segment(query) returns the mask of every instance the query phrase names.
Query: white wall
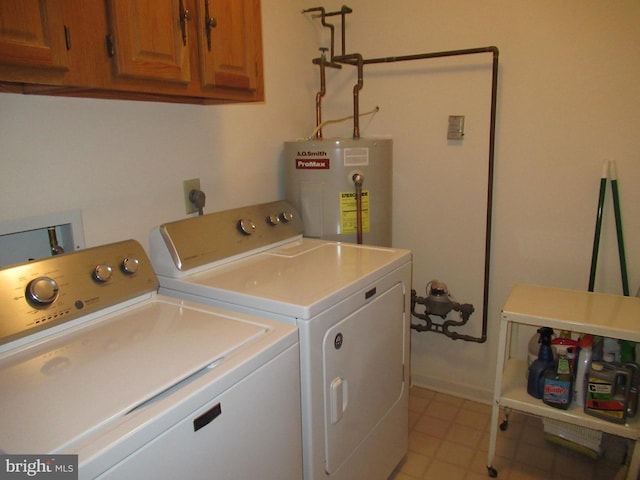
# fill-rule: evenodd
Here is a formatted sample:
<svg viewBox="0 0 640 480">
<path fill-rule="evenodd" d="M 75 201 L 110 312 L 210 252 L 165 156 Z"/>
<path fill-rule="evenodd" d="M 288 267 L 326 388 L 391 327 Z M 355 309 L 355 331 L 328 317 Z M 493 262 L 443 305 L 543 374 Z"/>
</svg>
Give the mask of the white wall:
<svg viewBox="0 0 640 480">
<path fill-rule="evenodd" d="M 347 47 L 369 58 L 495 45 L 501 50 L 495 176 L 492 269 L 488 341 L 482 344 L 455 341 L 435 333 L 413 333 L 412 370 L 414 382 L 455 393 L 489 399 L 492 383 L 500 308 L 514 282 L 527 282 L 582 289 L 587 287 L 600 170 L 604 158 L 617 160 L 630 284 L 634 294 L 640 283 L 640 216 L 637 211 L 640 200 L 640 136 L 635 132 L 640 116 L 640 2 L 636 0 L 552 0 L 518 1 L 350 0 Z M 206 212 L 272 200 L 282 197 L 282 141 L 307 135 L 313 130 L 317 71 L 310 63 L 325 36 L 317 21 L 299 13 L 302 8 L 323 5 L 329 10 L 339 9 L 343 1 L 262 0 L 266 79 L 266 103 L 258 105 L 193 106 L 155 103 L 42 97 L 0 94 L 0 221 L 81 208 L 87 246 L 134 237 L 146 245 L 149 230 L 159 223 L 184 217 L 182 180 L 199 176 L 207 196 Z M 488 66 L 482 59 L 450 62 L 434 61 L 366 68 L 361 112 L 379 104 L 380 112 L 361 121 L 362 135 L 392 135 L 394 139 L 394 244 L 414 250 L 414 287 L 423 295 L 425 283 L 435 277 L 447 282 L 456 299 L 479 306 L 478 239 L 483 228 L 482 205 L 488 124 Z M 615 232 L 608 198 L 596 290 L 620 293 Z M 324 119 L 350 114 L 354 71 L 349 68 L 329 73 Z M 461 145 L 446 142 L 446 121 L 449 114 L 466 114 L 467 134 Z M 325 128 L 325 136 L 350 136 L 349 123 Z M 479 316 L 477 311 L 462 333 L 479 334 Z"/>
<path fill-rule="evenodd" d="M 633 131 L 640 118 L 640 5 L 636 0 L 509 1 L 505 0 L 440 2 L 419 0 L 392 2 L 350 0 L 354 13 L 347 17 L 347 53 L 360 52 L 366 59 L 489 46 L 500 48 L 500 65 L 495 169 L 493 237 L 487 343 L 479 344 L 454 340 L 434 332 L 412 334 L 412 374 L 414 382 L 442 390 L 488 400 L 493 383 L 499 313 L 511 287 L 518 281 L 587 290 L 600 175 L 604 158 L 617 160 L 627 261 L 632 295 L 640 284 L 640 214 L 640 136 Z M 379 104 L 381 112 L 361 120 L 361 136 L 392 135 L 394 140 L 394 245 L 414 250 L 414 288 L 424 296 L 426 283 L 435 278 L 446 282 L 457 301 L 473 303 L 476 309 L 469 324 L 454 331 L 479 337 L 482 300 L 481 291 L 489 116 L 490 55 L 378 65 L 365 66 L 364 87 L 360 94 L 361 113 Z M 595 290 L 622 293 L 609 186 Z M 349 113 L 356 72 L 351 69 L 331 73 L 322 118 L 340 117 Z M 466 134 L 463 142 L 446 142 L 447 116 L 454 114 L 466 115 Z M 324 137 L 350 135 L 351 124 L 326 127 Z M 327 11 L 338 10 L 343 2 L 326 1 Z"/>
</svg>

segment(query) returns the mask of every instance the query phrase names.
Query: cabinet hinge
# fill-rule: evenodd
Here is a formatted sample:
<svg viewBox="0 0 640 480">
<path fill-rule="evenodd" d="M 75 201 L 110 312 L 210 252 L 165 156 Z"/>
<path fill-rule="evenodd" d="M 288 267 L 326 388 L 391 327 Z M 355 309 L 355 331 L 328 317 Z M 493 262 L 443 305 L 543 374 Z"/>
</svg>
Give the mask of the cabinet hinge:
<svg viewBox="0 0 640 480">
<path fill-rule="evenodd" d="M 110 58 L 115 56 L 115 50 L 112 35 L 107 33 L 106 38 L 106 42 L 107 54 Z"/>
<path fill-rule="evenodd" d="M 64 33 L 65 37 L 66 49 L 69 50 L 71 49 L 71 41 L 70 30 L 68 26 L 66 25 L 64 25 Z"/>
</svg>

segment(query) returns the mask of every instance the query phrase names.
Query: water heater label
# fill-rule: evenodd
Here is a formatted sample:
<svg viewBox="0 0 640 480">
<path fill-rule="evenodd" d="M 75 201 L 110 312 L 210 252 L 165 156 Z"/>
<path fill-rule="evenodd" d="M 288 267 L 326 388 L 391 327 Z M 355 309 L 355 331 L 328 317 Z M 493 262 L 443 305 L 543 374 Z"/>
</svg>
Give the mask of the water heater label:
<svg viewBox="0 0 640 480">
<path fill-rule="evenodd" d="M 340 218 L 341 234 L 350 234 L 357 233 L 357 216 L 356 193 L 352 191 L 353 192 L 340 192 Z M 362 212 L 362 228 L 363 232 L 367 233 L 370 231 L 369 198 L 369 191 L 365 190 L 362 190 L 361 204 Z"/>
<path fill-rule="evenodd" d="M 295 161 L 296 169 L 312 169 L 310 170 L 319 169 L 330 169 L 330 158 L 296 158 Z"/>
<path fill-rule="evenodd" d="M 365 147 L 359 147 L 355 148 L 344 148 L 344 166 L 364 166 L 369 165 L 369 148 Z"/>
</svg>

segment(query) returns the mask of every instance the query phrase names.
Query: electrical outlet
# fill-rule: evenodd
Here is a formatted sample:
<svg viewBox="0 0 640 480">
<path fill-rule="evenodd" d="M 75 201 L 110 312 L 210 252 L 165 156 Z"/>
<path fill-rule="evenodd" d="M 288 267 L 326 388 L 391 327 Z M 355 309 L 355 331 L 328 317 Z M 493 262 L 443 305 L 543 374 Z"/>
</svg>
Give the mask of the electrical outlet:
<svg viewBox="0 0 640 480">
<path fill-rule="evenodd" d="M 184 180 L 183 183 L 184 201 L 186 213 L 189 214 L 197 212 L 197 207 L 193 204 L 189 198 L 189 193 L 193 190 L 200 190 L 200 178 L 193 178 L 195 179 Z"/>
</svg>

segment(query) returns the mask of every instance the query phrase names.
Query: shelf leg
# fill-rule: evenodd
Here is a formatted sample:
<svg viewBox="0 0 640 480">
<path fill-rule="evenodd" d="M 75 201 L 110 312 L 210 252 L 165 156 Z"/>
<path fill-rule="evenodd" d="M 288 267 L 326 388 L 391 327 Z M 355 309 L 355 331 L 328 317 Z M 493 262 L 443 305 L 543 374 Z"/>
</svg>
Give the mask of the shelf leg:
<svg viewBox="0 0 640 480">
<path fill-rule="evenodd" d="M 497 470 L 493 466 L 495 455 L 498 429 L 499 409 L 500 408 L 498 403 L 494 402 L 492 409 L 492 420 L 490 428 L 490 434 L 488 452 L 488 458 L 487 467 L 489 476 L 493 478 L 497 477 Z"/>
<path fill-rule="evenodd" d="M 511 409 L 506 407 L 505 406 L 504 413 L 504 418 L 501 424 L 500 425 L 500 430 L 502 431 L 506 431 L 508 427 L 510 412 L 511 414 Z"/>
<path fill-rule="evenodd" d="M 489 471 L 489 476 L 494 471 L 497 477 L 497 472 L 493 466 L 495 454 L 498 429 L 498 424 L 500 416 L 500 403 L 502 383 L 502 378 L 504 367 L 505 357 L 507 350 L 507 341 L 508 333 L 510 329 L 508 321 L 503 318 L 500 323 L 500 328 L 498 342 L 497 362 L 492 409 L 487 467 Z M 505 415 L 507 415 L 507 409 L 505 409 Z"/>
<path fill-rule="evenodd" d="M 638 478 L 638 474 L 640 470 L 640 439 L 635 442 L 631 459 L 626 478 L 628 480 L 635 480 Z"/>
</svg>

